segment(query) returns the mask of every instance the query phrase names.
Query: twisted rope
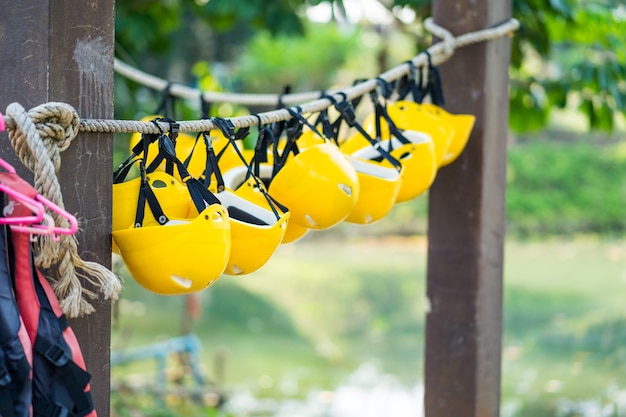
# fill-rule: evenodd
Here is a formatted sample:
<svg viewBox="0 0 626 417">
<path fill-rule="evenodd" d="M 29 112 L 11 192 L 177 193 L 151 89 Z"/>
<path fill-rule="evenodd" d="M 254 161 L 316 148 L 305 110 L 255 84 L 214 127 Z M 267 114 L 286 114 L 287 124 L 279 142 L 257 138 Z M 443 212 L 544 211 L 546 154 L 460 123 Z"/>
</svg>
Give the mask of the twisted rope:
<svg viewBox="0 0 626 417">
<path fill-rule="evenodd" d="M 78 134 L 80 123 L 78 115 L 72 107 L 64 103 L 51 102 L 36 107 L 27 112 L 20 104 L 14 103 L 8 105 L 6 123 L 10 141 L 22 163 L 34 173 L 35 187 L 39 193 L 64 210 L 64 205 L 59 181 L 56 174 L 61 164 L 60 153 L 69 147 L 70 143 Z M 84 298 L 95 299 L 97 294 L 81 285 L 81 278 L 100 289 L 106 298 L 116 299 L 121 289 L 121 285 L 117 277 L 110 271 L 96 262 L 86 261 L 79 258 L 76 237 L 68 235 L 61 235 L 56 243 L 51 236 L 41 236 L 35 247 L 35 261 L 38 268 L 49 269 L 56 264 L 56 274 L 49 277 L 64 313 L 71 317 L 75 317 L 93 312 L 95 308 Z M 69 221 L 57 213 L 52 212 L 55 224 L 61 227 L 69 228 Z"/>
<path fill-rule="evenodd" d="M 117 58 L 115 64 L 115 72 L 144 86 L 161 91 L 170 83 L 169 93 L 176 97 L 193 100 L 199 100 L 201 96 L 204 101 L 248 105 L 276 105 L 280 96 L 282 102 L 288 105 L 303 103 L 301 107 L 304 114 L 318 112 L 332 105 L 330 99 L 319 99 L 320 91 L 281 95 L 273 94 L 246 94 L 207 92 L 179 84 L 172 83 L 141 71 L 132 67 Z M 510 35 L 519 28 L 519 22 L 514 18 L 493 27 L 468 33 L 455 37 L 446 29 L 436 24 L 431 17 L 424 21 L 426 29 L 442 40 L 428 49 L 434 65 L 439 64 L 449 59 L 457 48 Z M 149 122 L 96 120 L 81 120 L 81 131 L 91 132 L 158 133 L 158 129 Z M 352 87 L 328 90 L 327 94 L 332 96 L 337 100 L 343 100 L 344 94 L 350 99 L 363 95 L 377 88 L 378 84 L 375 78 Z M 187 132 L 209 131 L 217 128 L 210 120 L 180 121 L 180 131 Z M 383 73 L 378 77 L 388 81 L 394 81 L 409 73 L 411 68 L 410 64 L 404 63 Z M 282 109 L 259 114 L 263 123 L 275 122 L 291 118 L 289 111 Z M 258 119 L 253 116 L 243 116 L 230 119 L 237 128 L 257 125 Z M 427 63 L 427 57 L 423 52 L 410 59 L 414 66 L 421 66 Z M 166 132 L 169 128 L 169 124 L 160 124 L 161 129 Z"/>
</svg>

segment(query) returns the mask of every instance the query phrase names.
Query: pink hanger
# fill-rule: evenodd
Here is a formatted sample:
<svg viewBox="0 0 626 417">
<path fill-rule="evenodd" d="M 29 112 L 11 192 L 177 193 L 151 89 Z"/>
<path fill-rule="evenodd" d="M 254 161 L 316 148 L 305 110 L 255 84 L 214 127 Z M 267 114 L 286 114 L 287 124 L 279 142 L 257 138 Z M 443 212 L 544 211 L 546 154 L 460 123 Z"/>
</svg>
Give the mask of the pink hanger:
<svg viewBox="0 0 626 417">
<path fill-rule="evenodd" d="M 0 224 L 19 225 L 27 225 L 39 223 L 43 220 L 45 212 L 44 205 L 3 184 L 0 184 L 0 191 L 10 196 L 12 200 L 3 208 L 3 217 L 0 218 Z M 21 204 L 28 209 L 28 211 L 36 214 L 32 215 L 12 215 L 16 209 L 18 204 Z M 18 213 L 25 211 L 18 208 Z"/>
<path fill-rule="evenodd" d="M 37 234 L 52 234 L 54 239 L 58 240 L 57 234 L 75 234 L 78 229 L 78 223 L 75 217 L 38 193 L 30 184 L 17 175 L 14 168 L 6 161 L 0 158 L 0 166 L 6 169 L 6 173 L 0 173 L 0 190 L 4 191 L 11 196 L 24 201 L 31 205 L 31 212 L 37 213 L 37 220 L 31 222 L 25 220 L 21 225 L 29 228 L 22 231 Z M 69 228 L 55 226 L 54 221 L 51 216 L 45 213 L 44 206 L 67 220 L 69 224 Z M 4 219 L 0 219 L 0 224 L 14 224 L 9 218 L 14 219 L 17 217 L 10 217 Z M 38 223 L 43 219 L 47 220 L 45 225 L 35 224 L 32 223 Z M 24 224 L 29 224 L 32 226 L 24 226 Z M 41 211 L 37 209 L 41 206 Z"/>
<path fill-rule="evenodd" d="M 6 130 L 6 125 L 4 117 L 1 112 L 0 114 L 0 132 L 2 132 Z"/>
</svg>

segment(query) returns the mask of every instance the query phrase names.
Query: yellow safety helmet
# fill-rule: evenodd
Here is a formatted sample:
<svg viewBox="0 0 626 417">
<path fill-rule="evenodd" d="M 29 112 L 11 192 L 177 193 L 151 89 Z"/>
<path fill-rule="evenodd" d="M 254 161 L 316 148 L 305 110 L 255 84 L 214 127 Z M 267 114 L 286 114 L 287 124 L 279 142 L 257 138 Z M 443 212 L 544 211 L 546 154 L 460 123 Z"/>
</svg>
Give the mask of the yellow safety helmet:
<svg viewBox="0 0 626 417">
<path fill-rule="evenodd" d="M 344 220 L 350 213 L 356 204 L 359 193 L 359 181 L 355 170 L 342 153 L 336 146 L 330 143 L 323 143 L 308 148 L 289 158 L 283 168 L 273 177 L 269 187 L 269 193 L 284 205 L 288 207 L 291 213 L 291 220 L 301 226 L 311 229 L 327 229 Z"/>
<path fill-rule="evenodd" d="M 292 243 L 297 241 L 304 237 L 311 229 L 301 226 L 293 222 L 290 222 L 286 230 L 281 243 L 282 244 Z"/>
<path fill-rule="evenodd" d="M 119 249 L 123 260 L 134 279 L 143 287 L 158 294 L 167 295 L 185 294 L 202 290 L 214 283 L 222 274 L 227 265 L 231 249 L 231 237 L 229 216 L 224 207 L 218 204 L 213 204 L 205 208 L 196 218 L 172 218 L 164 225 L 148 220 L 144 223 L 144 227 L 122 229 L 113 232 L 113 238 Z"/>
<path fill-rule="evenodd" d="M 391 209 L 396 201 L 398 193 L 402 184 L 402 178 L 401 171 L 393 167 L 385 166 L 381 163 L 371 159 L 365 159 L 348 154 L 347 158 L 356 171 L 360 185 L 359 196 L 356 204 L 352 211 L 345 220 L 347 222 L 361 224 L 371 224 L 383 218 Z"/>
<path fill-rule="evenodd" d="M 454 128 L 448 121 L 437 116 L 428 111 L 419 104 L 409 101 L 399 101 L 397 102 L 388 104 L 386 109 L 389 116 L 398 129 L 405 131 L 410 130 L 422 132 L 429 134 L 432 138 L 435 149 L 435 154 L 438 166 L 440 166 L 454 135 Z M 371 114 L 366 119 L 363 124 L 364 129 L 372 135 L 375 135 L 376 129 L 376 114 Z M 390 136 L 389 126 L 385 120 L 380 120 L 381 135 L 381 139 L 388 139 Z"/>
<path fill-rule="evenodd" d="M 266 185 L 271 181 L 272 167 L 269 163 L 264 163 L 260 165 L 258 182 L 248 176 L 248 167 L 243 165 L 234 167 L 223 173 L 224 182 L 239 196 L 264 207 L 270 208 L 267 198 L 263 193 L 270 195 L 267 191 Z M 305 235 L 310 229 L 299 225 L 292 221 L 287 221 L 283 236 L 280 243 L 288 243 L 296 241 Z M 275 203 L 275 207 L 279 214 L 285 211 Z M 274 202 L 273 197 L 269 198 Z M 246 154 L 245 149 L 242 153 Z"/>
<path fill-rule="evenodd" d="M 408 130 L 401 133 L 402 141 L 396 136 L 379 142 L 379 147 L 387 150 L 391 147 L 390 155 L 402 164 L 402 183 L 395 202 L 399 203 L 411 200 L 424 192 L 433 184 L 437 171 L 437 165 L 433 141 L 431 137 L 426 133 Z M 394 167 L 388 159 L 382 158 L 378 150 L 369 145 L 352 153 L 352 156 L 366 160 L 379 160 L 382 165 L 388 167 Z"/>
<path fill-rule="evenodd" d="M 172 176 L 164 172 L 158 171 L 146 175 L 146 180 L 154 193 L 165 215 L 169 217 L 186 218 L 189 211 L 190 199 L 188 189 Z M 115 231 L 132 227 L 134 226 L 135 216 L 137 209 L 138 199 L 141 183 L 141 178 L 136 178 L 125 182 L 113 184 L 112 189 L 112 230 Z M 148 213 L 147 220 L 158 222 L 150 210 L 145 210 Z M 146 209 L 149 202 L 146 201 Z"/>
<path fill-rule="evenodd" d="M 454 130 L 454 134 L 440 164 L 442 166 L 448 165 L 458 158 L 464 149 L 467 143 L 475 122 L 475 116 L 470 114 L 453 114 L 449 113 L 439 106 L 429 103 L 422 103 L 422 108 L 436 116 L 450 123 Z"/>
<path fill-rule="evenodd" d="M 255 271 L 262 267 L 273 254 L 282 240 L 286 230 L 290 214 L 287 210 L 264 196 L 263 191 L 256 187 L 257 192 L 249 185 L 255 181 L 252 177 L 244 181 L 248 166 L 242 166 L 233 169 L 223 174 L 224 190 L 215 195 L 226 208 L 229 214 L 231 225 L 231 254 L 225 272 L 229 275 L 244 275 Z"/>
<path fill-rule="evenodd" d="M 227 211 L 213 194 L 200 182 L 189 174 L 181 161 L 176 157 L 173 144 L 167 135 L 161 134 L 158 138 L 159 156 L 168 160 L 177 168 L 179 176 L 183 178 L 184 187 L 179 186 L 173 176 L 160 171 L 148 172 L 143 158 L 133 159 L 135 154 L 125 162 L 115 174 L 115 181 L 123 179 L 132 163 L 139 159 L 141 175 L 137 186 L 133 182 L 118 184 L 129 188 L 120 188 L 118 196 L 127 206 L 136 207 L 135 218 L 130 226 L 113 231 L 113 239 L 132 276 L 144 287 L 159 294 L 181 294 L 202 290 L 218 279 L 226 267 L 231 250 L 230 222 Z M 173 215 L 162 208 L 170 203 L 170 199 L 175 202 L 180 202 L 180 211 L 185 204 L 184 215 Z M 145 146 L 153 139 L 147 136 L 144 140 Z M 124 201 L 133 197 L 138 201 L 134 203 Z M 147 154 L 147 146 L 143 147 L 143 154 Z M 146 216 L 144 202 L 149 209 Z"/>
<path fill-rule="evenodd" d="M 396 135 L 378 142 L 380 148 L 389 150 L 391 140 L 391 150 L 390 155 L 402 164 L 402 185 L 398 194 L 396 202 L 404 202 L 413 199 L 428 189 L 434 180 L 438 166 L 436 159 L 434 144 L 431 136 L 423 132 L 408 130 L 403 132 L 398 132 L 401 138 Z M 368 160 L 379 160 L 385 166 L 389 167 L 393 166 L 389 160 L 381 157 L 380 152 L 367 142 L 360 133 L 356 132 L 340 147 L 345 152 L 357 157 Z"/>
</svg>

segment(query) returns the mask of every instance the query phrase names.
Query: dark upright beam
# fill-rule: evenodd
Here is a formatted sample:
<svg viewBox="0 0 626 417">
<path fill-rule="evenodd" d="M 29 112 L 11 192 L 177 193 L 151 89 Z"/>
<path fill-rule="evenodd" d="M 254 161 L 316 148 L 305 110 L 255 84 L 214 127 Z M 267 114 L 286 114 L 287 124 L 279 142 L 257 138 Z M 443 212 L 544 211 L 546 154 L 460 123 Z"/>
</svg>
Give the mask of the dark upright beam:
<svg viewBox="0 0 626 417">
<path fill-rule="evenodd" d="M 447 110 L 453 113 L 472 113 L 478 118 L 466 149 L 459 159 L 449 166 L 441 169 L 430 192 L 429 209 L 429 236 L 427 293 L 431 307 L 426 319 L 425 380 L 425 409 L 427 417 L 490 417 L 499 415 L 502 314 L 502 290 L 505 192 L 506 186 L 506 153 L 508 110 L 508 69 L 510 58 L 510 38 L 500 39 L 459 49 L 451 60 L 440 66 Z M 485 28 L 507 20 L 511 17 L 511 0 L 433 0 L 434 21 L 456 35 Z"/>
<path fill-rule="evenodd" d="M 81 118 L 113 118 L 113 74 L 114 0 L 63 1 L 59 0 L 0 0 L 0 54 L 3 58 L 0 67 L 0 105 L 2 113 L 9 103 L 16 101 L 27 109 L 49 101 L 67 102 L 77 109 Z M 77 235 L 81 257 L 110 267 L 111 177 L 113 138 L 110 134 L 80 134 L 66 151 L 61 154 L 62 163 L 59 176 L 66 209 L 78 216 L 80 227 Z M 109 417 L 110 379 L 109 365 L 110 339 L 110 302 L 95 302 L 96 313 L 70 322 L 78 338 L 92 378 L 91 386 L 99 417 Z M 32 180 L 33 175 L 21 166 L 7 140 L 0 143 L 0 156 L 14 164 L 25 178 Z"/>
</svg>

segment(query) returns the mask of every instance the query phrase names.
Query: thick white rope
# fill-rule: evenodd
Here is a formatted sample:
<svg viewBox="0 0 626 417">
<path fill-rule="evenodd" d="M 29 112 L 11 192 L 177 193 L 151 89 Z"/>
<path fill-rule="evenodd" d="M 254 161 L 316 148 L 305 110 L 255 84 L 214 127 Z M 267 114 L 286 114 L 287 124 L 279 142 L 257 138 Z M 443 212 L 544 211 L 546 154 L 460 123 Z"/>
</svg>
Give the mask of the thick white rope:
<svg viewBox="0 0 626 417">
<path fill-rule="evenodd" d="M 328 99 L 319 99 L 320 91 L 281 95 L 275 94 L 246 94 L 206 92 L 179 84 L 169 82 L 136 69 L 117 59 L 115 59 L 115 72 L 144 86 L 161 91 L 170 85 L 169 93 L 176 97 L 193 100 L 199 100 L 201 95 L 206 102 L 229 103 L 247 105 L 277 105 L 279 97 L 285 105 L 305 103 L 300 106 L 303 113 L 312 113 L 322 111 L 333 103 Z M 444 28 L 436 24 L 431 17 L 425 20 L 425 27 L 434 35 L 443 40 L 428 49 L 434 65 L 439 64 L 449 59 L 457 48 L 510 35 L 519 28 L 519 22 L 514 18 L 494 27 L 464 34 L 456 37 Z M 81 131 L 91 132 L 158 133 L 158 129 L 151 122 L 101 120 L 89 119 L 81 121 Z M 332 96 L 338 101 L 343 100 L 343 93 L 349 99 L 361 96 L 375 89 L 378 84 L 375 78 L 354 86 L 341 89 L 329 90 L 325 93 Z M 188 132 L 208 131 L 217 128 L 210 120 L 180 121 L 180 131 Z M 407 62 L 389 70 L 378 76 L 387 81 L 394 81 L 409 73 L 411 68 Z M 292 118 L 287 110 L 281 109 L 258 114 L 263 123 L 275 122 Z M 243 116 L 230 119 L 236 127 L 245 127 L 258 124 L 258 119 L 254 116 Z M 427 54 L 421 53 L 410 60 L 417 68 L 427 63 Z M 162 123 L 160 126 L 163 131 L 169 130 L 169 124 Z"/>
<path fill-rule="evenodd" d="M 61 165 L 60 153 L 69 147 L 70 143 L 78 135 L 79 117 L 75 110 L 67 104 L 51 102 L 36 107 L 27 112 L 19 103 L 12 103 L 7 108 L 6 123 L 10 141 L 22 163 L 34 173 L 35 187 L 39 193 L 64 210 L 64 205 L 59 181 L 56 174 Z M 85 298 L 94 299 L 98 295 L 82 286 L 81 278 L 100 290 L 106 298 L 117 299 L 121 286 L 119 279 L 105 267 L 95 262 L 85 261 L 79 257 L 76 238 L 70 235 L 60 235 L 58 241 L 54 241 L 51 236 L 40 236 L 35 247 L 35 261 L 38 267 L 48 270 L 55 265 L 57 271 L 47 273 L 64 313 L 70 317 L 76 317 L 93 312 L 94 308 Z M 69 228 L 69 221 L 57 213 L 52 211 L 55 224 L 60 227 Z"/>
</svg>

